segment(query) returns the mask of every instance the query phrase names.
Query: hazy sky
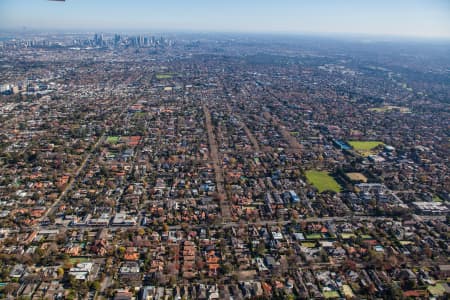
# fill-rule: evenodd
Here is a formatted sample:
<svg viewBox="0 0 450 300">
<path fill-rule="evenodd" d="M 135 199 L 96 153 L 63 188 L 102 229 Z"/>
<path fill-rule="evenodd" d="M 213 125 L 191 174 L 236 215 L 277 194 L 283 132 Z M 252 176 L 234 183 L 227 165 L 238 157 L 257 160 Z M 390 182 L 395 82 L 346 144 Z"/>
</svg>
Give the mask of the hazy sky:
<svg viewBox="0 0 450 300">
<path fill-rule="evenodd" d="M 141 0 L 66 0 L 66 2 L 53 2 L 45 0 L 0 0 L 0 29 L 94 29 L 107 31 L 117 29 L 132 30 L 136 29 L 149 31 L 160 30 L 179 30 L 241 32 L 327 33 L 354 33 L 381 34 L 429 37 L 450 37 L 450 0 L 272 0 Z"/>
</svg>

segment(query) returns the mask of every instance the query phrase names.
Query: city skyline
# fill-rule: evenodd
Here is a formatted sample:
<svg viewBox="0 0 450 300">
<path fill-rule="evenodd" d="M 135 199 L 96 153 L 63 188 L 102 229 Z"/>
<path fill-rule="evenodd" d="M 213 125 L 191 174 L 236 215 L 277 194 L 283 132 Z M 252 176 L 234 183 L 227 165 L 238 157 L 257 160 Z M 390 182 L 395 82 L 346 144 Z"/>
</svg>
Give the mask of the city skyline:
<svg viewBox="0 0 450 300">
<path fill-rule="evenodd" d="M 240 2 L 232 0 L 225 3 L 213 3 L 201 0 L 186 2 L 176 0 L 150 3 L 138 0 L 133 2 L 100 0 L 95 2 L 84 0 L 69 0 L 65 2 L 16 0 L 5 0 L 0 3 L 0 30 L 104 30 L 151 30 L 218 32 L 337 34 L 347 34 L 436 38 L 450 38 L 450 4 L 443 0 L 425 1 L 416 0 L 412 1 L 403 0 L 392 3 L 385 0 L 372 3 L 351 0 L 344 3 L 323 0 L 310 3 L 286 0 L 273 3 L 250 1 Z"/>
</svg>

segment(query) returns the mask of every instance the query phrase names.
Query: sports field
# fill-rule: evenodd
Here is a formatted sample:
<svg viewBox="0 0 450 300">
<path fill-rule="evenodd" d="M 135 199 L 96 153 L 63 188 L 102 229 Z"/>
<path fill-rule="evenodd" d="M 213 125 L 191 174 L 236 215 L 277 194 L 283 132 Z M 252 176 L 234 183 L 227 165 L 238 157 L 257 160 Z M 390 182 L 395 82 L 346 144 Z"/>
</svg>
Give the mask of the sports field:
<svg viewBox="0 0 450 300">
<path fill-rule="evenodd" d="M 333 177 L 330 176 L 328 172 L 323 171 L 309 170 L 310 171 L 306 171 L 306 176 L 308 181 L 318 189 L 320 193 L 325 192 L 323 191 L 330 190 L 335 192 L 339 192 L 341 191 L 341 187 L 336 181 Z"/>
<path fill-rule="evenodd" d="M 324 291 L 323 294 L 324 298 L 327 299 L 336 299 L 340 297 L 339 293 L 336 291 Z"/>
<path fill-rule="evenodd" d="M 409 108 L 405 107 L 391 106 L 386 106 L 380 107 L 370 108 L 367 110 L 372 111 L 379 113 L 390 112 L 394 110 L 396 110 L 400 112 L 401 113 L 409 113 L 411 112 Z"/>
<path fill-rule="evenodd" d="M 116 144 L 119 140 L 119 136 L 108 136 L 106 142 L 112 144 Z"/>
<path fill-rule="evenodd" d="M 356 235 L 352 233 L 342 233 L 341 236 L 341 238 L 345 240 L 345 239 L 356 238 Z"/>
<path fill-rule="evenodd" d="M 369 151 L 377 147 L 378 146 L 383 144 L 383 142 L 379 141 L 348 141 L 348 145 L 349 144 L 357 151 Z"/>
<path fill-rule="evenodd" d="M 164 74 L 156 74 L 156 78 L 159 80 L 166 79 L 170 79 L 174 76 L 172 74 L 166 73 Z"/>
<path fill-rule="evenodd" d="M 310 240 L 321 239 L 322 237 L 323 236 L 319 233 L 313 233 L 315 234 L 310 234 L 306 235 L 306 239 Z"/>
<path fill-rule="evenodd" d="M 303 242 L 300 244 L 304 247 L 310 248 L 314 248 L 316 247 L 316 243 L 314 242 Z"/>
<path fill-rule="evenodd" d="M 73 257 L 69 259 L 70 263 L 75 264 L 87 262 L 91 261 L 90 260 L 90 259 L 86 257 Z"/>
</svg>

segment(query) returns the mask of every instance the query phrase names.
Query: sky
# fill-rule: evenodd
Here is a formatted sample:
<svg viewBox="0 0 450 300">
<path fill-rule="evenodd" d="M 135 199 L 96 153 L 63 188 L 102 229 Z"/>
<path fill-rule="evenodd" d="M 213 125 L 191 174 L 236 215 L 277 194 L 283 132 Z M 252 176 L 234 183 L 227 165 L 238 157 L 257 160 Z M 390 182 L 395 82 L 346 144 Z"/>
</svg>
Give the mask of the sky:
<svg viewBox="0 0 450 300">
<path fill-rule="evenodd" d="M 111 31 L 118 30 L 165 31 L 234 32 L 283 33 L 358 34 L 440 38 L 450 38 L 450 0 L 271 0 L 106 0 L 66 0 L 66 2 L 55 2 L 44 0 L 0 0 L 0 30 L 22 29 L 31 30 L 35 29 L 56 30 L 94 30 Z"/>
</svg>

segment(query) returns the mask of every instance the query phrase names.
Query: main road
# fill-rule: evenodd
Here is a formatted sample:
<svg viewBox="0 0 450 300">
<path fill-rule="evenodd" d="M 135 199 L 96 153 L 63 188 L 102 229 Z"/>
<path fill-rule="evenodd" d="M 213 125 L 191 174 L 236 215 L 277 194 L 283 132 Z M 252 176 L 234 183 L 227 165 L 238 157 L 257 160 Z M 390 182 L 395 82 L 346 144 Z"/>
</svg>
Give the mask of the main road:
<svg viewBox="0 0 450 300">
<path fill-rule="evenodd" d="M 79 167 L 71 177 L 70 181 L 69 182 L 65 187 L 59 196 L 55 201 L 38 220 L 40 221 L 34 226 L 39 225 L 39 223 L 47 218 L 50 213 L 54 211 L 54 210 L 67 193 L 73 188 L 74 184 L 78 179 L 79 176 L 83 170 L 84 170 L 87 163 L 91 157 L 93 152 L 97 149 L 99 145 L 103 142 L 105 138 L 105 134 L 102 134 L 84 159 Z"/>
<path fill-rule="evenodd" d="M 190 230 L 205 228 L 220 228 L 225 229 L 233 227 L 246 226 L 276 226 L 280 225 L 282 226 L 293 222 L 294 220 L 262 220 L 254 222 L 224 221 L 221 223 L 211 225 L 207 224 L 188 224 L 187 227 Z M 393 219 L 389 217 L 361 216 L 342 216 L 340 217 L 316 217 L 302 218 L 295 220 L 297 222 L 316 222 L 320 223 L 329 222 L 340 222 L 367 221 L 371 222 L 380 221 L 386 222 L 393 221 Z M 98 226 L 86 225 L 74 226 L 70 228 L 78 228 L 86 230 L 97 230 L 103 228 L 113 229 L 111 230 L 147 228 L 139 222 L 134 226 L 114 226 L 110 225 L 106 226 Z M 69 225 L 63 225 L 57 226 L 53 225 L 47 226 L 39 226 L 34 229 L 41 230 L 51 230 L 58 229 L 62 227 L 69 227 Z M 167 226 L 169 230 L 182 230 L 186 225 L 178 225 Z"/>
<path fill-rule="evenodd" d="M 210 151 L 210 158 L 211 158 L 215 174 L 217 190 L 219 197 L 222 220 L 225 222 L 231 220 L 231 214 L 229 201 L 226 194 L 224 187 L 224 181 L 223 172 L 220 166 L 220 162 L 217 143 L 215 135 L 213 129 L 211 118 L 211 114 L 206 104 L 203 104 L 203 109 L 205 117 L 205 123 L 207 131 Z"/>
</svg>

